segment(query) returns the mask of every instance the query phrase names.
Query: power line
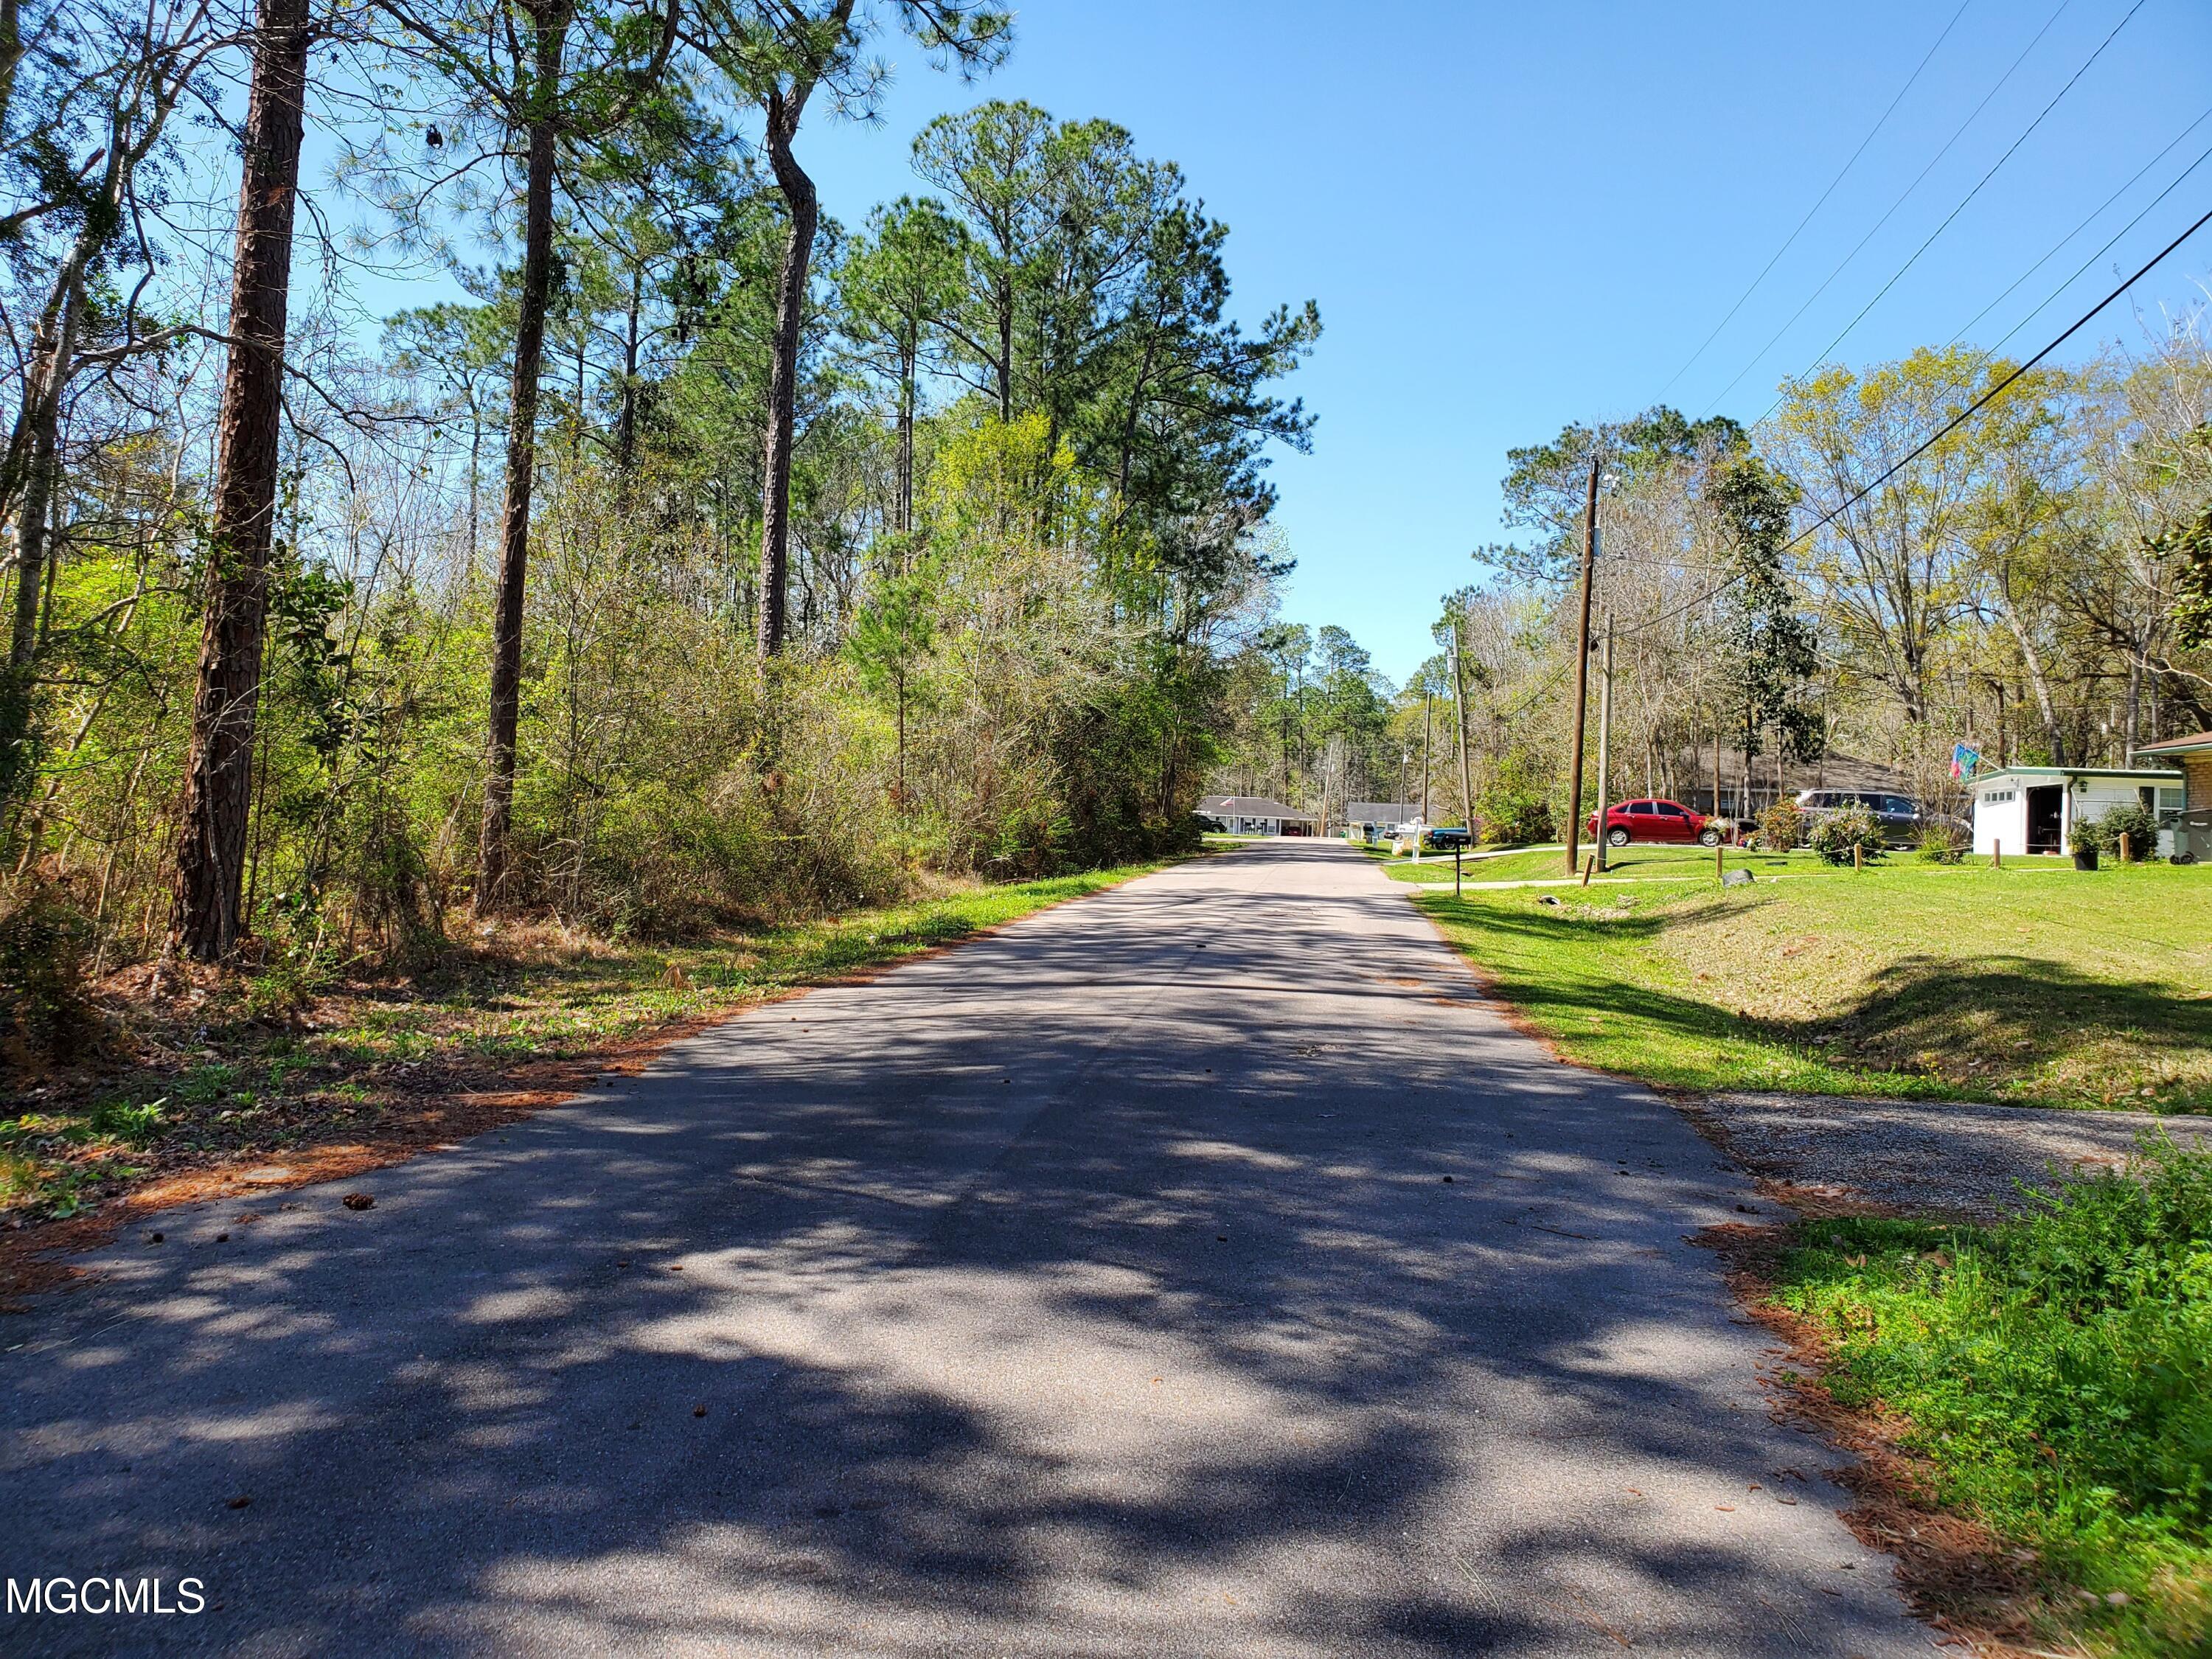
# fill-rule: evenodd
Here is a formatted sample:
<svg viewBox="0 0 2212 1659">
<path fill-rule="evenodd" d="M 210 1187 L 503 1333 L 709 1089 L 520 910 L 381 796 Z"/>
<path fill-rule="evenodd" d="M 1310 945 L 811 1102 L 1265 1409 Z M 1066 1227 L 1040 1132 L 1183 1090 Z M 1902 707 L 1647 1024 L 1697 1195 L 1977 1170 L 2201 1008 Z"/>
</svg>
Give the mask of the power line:
<svg viewBox="0 0 2212 1659">
<path fill-rule="evenodd" d="M 1861 502 L 1895 475 L 1936 446 L 2059 348 L 2212 221 L 2212 211 L 2206 212 L 2082 315 L 1929 436 L 1850 496 L 1798 532 L 1778 550 L 1784 554 Z M 1703 604 L 1746 578 L 1741 572 L 1682 605 L 1637 625 L 1630 633 L 1644 631 Z"/>
<path fill-rule="evenodd" d="M 1889 120 L 1972 2 L 1963 0 L 1957 11 L 1864 138 L 1781 245 L 1697 349 L 1660 389 L 1660 399 L 1699 360 L 1796 240 Z"/>
<path fill-rule="evenodd" d="M 1915 251 L 1814 358 L 1807 373 L 1825 361 L 1882 298 L 1886 296 L 2004 166 L 2094 64 L 2147 1 L 2136 0 L 2075 72 Z M 1770 416 L 1782 400 L 1779 395 L 1765 413 Z"/>
<path fill-rule="evenodd" d="M 1862 501 L 1887 480 L 1949 435 L 2101 313 L 2208 223 L 2212 223 L 2212 211 L 2208 211 L 2026 362 L 2016 367 L 1973 403 L 1855 495 L 1793 538 L 1781 550 L 1786 552 Z"/>
<path fill-rule="evenodd" d="M 1706 415 L 1771 351 L 1899 210 L 2008 82 L 2067 9 L 2072 0 L 2062 0 L 2043 26 L 1926 166 L 1809 297 L 1705 406 L 1699 416 Z"/>
<path fill-rule="evenodd" d="M 2212 114 L 2209 108 L 2172 142 L 2026 271 L 1953 335 L 1951 343 L 1955 343 L 1969 331 L 2137 182 Z M 2025 315 L 1983 356 L 1984 362 L 2069 287 L 2211 157 L 2212 148 L 2203 152 L 2053 289 L 2051 293 Z"/>
</svg>

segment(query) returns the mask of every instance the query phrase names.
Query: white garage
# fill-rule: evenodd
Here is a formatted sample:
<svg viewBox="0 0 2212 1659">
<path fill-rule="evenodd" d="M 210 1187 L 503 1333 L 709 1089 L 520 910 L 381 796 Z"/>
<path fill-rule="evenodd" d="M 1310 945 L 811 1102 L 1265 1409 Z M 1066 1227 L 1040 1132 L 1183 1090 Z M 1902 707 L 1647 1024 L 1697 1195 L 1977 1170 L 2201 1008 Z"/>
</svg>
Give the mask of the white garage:
<svg viewBox="0 0 2212 1659">
<path fill-rule="evenodd" d="M 2184 781 L 2179 771 L 2044 767 L 2011 767 L 1984 774 L 1974 781 L 1973 850 L 1978 854 L 2057 854 L 2068 851 L 2068 836 L 2075 823 L 2093 823 L 2117 806 L 2142 805 L 2162 814 L 2180 811 Z M 2159 854 L 2166 854 L 2171 833 L 2161 833 Z"/>
</svg>

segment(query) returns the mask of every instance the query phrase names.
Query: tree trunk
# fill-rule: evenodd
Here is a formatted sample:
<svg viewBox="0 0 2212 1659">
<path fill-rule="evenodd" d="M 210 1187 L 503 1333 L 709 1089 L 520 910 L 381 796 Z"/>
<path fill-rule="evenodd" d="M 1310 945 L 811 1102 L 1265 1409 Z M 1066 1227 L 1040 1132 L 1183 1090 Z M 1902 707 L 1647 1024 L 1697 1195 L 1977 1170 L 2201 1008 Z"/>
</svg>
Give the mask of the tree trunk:
<svg viewBox="0 0 2212 1659">
<path fill-rule="evenodd" d="M 2145 652 L 2139 640 L 2130 639 L 2129 642 L 2130 656 L 2128 684 L 2124 722 L 2124 748 L 2120 765 L 2132 767 L 2134 753 L 2140 740 L 2141 711 Z"/>
<path fill-rule="evenodd" d="M 764 453 L 758 653 L 763 669 L 783 645 L 787 625 L 791 455 L 795 422 L 795 392 L 811 255 L 817 223 L 817 201 L 812 181 L 796 161 L 790 147 L 804 108 L 804 90 L 789 99 L 780 90 L 770 94 L 766 127 L 771 165 L 791 217 L 779 278 Z"/>
<path fill-rule="evenodd" d="M 217 477 L 208 556 L 208 584 L 177 852 L 171 933 L 173 947 L 202 962 L 220 959 L 234 947 L 244 924 L 240 904 L 251 800 L 255 720 L 262 666 L 282 430 L 283 364 L 307 64 L 311 39 L 307 0 L 261 0 L 244 149 L 229 331 L 232 337 L 218 426 Z"/>
<path fill-rule="evenodd" d="M 58 422 L 64 386 L 73 349 L 75 326 L 81 303 L 81 289 L 72 284 L 66 293 L 50 347 L 25 392 L 28 455 L 17 528 L 16 584 L 8 665 L 12 677 L 27 677 L 36 649 L 40 599 L 45 587 L 52 500 L 58 477 Z M 9 744 L 21 740 L 22 733 L 12 731 L 6 734 Z"/>
<path fill-rule="evenodd" d="M 546 312 L 551 283 L 554 179 L 557 137 L 555 118 L 568 11 L 564 4 L 541 16 L 538 25 L 524 204 L 525 236 L 505 466 L 501 553 L 495 610 L 484 803 L 472 913 L 480 918 L 497 913 L 508 900 L 512 807 L 517 757 L 524 608 L 528 562 L 528 538 Z"/>
<path fill-rule="evenodd" d="M 0 129 L 3 131 L 20 63 L 24 54 L 21 32 L 19 0 L 0 0 Z"/>
<path fill-rule="evenodd" d="M 625 505 L 635 459 L 635 434 L 641 300 L 642 266 L 634 264 L 626 313 L 623 376 L 617 423 L 617 465 Z"/>
<path fill-rule="evenodd" d="M 2057 716 L 2042 659 L 2008 594 L 2001 594 L 1999 608 L 2020 651 L 2051 749 L 2051 763 L 2062 766 L 2069 764 L 2064 732 Z"/>
<path fill-rule="evenodd" d="M 902 337 L 900 343 L 899 398 L 897 417 L 896 530 L 902 536 L 910 536 L 913 529 L 914 443 L 918 370 L 919 332 Z M 902 550 L 901 557 L 902 574 L 905 574 L 908 554 Z"/>
<path fill-rule="evenodd" d="M 1010 422 L 1012 415 L 1011 371 L 1012 344 L 1014 295 L 1011 278 L 1001 282 L 998 300 L 999 356 L 995 368 L 1000 397 L 1001 422 Z"/>
<path fill-rule="evenodd" d="M 4 676 L 0 676 L 0 801 L 11 801 L 28 782 L 33 768 L 31 718 L 41 599 L 46 590 L 52 500 L 58 477 L 58 423 L 60 404 L 70 371 L 76 322 L 82 301 L 76 260 L 63 270 L 33 336 L 33 350 L 4 459 L 0 459 L 0 514 L 14 509 L 16 530 L 15 606 Z"/>
</svg>

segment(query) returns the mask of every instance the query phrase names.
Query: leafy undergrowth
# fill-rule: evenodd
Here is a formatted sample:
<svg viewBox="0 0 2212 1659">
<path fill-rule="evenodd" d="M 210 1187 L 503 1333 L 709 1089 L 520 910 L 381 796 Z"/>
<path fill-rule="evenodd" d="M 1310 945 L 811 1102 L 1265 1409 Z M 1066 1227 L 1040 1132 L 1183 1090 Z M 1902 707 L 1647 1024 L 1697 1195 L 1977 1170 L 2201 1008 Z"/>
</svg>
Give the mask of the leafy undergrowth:
<svg viewBox="0 0 2212 1659">
<path fill-rule="evenodd" d="M 2046 1646 L 2055 1638 L 2126 1658 L 2212 1652 L 2212 1156 L 2151 1141 L 2130 1172 L 2071 1186 L 2022 1218 L 1984 1227 L 1857 1218 L 1802 1223 L 1772 1270 L 1771 1301 L 1814 1327 L 1828 1352 L 1827 1392 L 1845 1407 L 1891 1413 L 1905 1425 L 1897 1443 L 1934 1471 L 1935 1502 L 1980 1521 L 2025 1563 L 2038 1594 L 2014 1607 Z"/>
<path fill-rule="evenodd" d="M 1763 1090 L 2194 1111 L 2212 1110 L 2212 870 L 2160 866 L 2081 873 L 2041 860 L 1942 866 L 1900 857 L 1862 871 L 1828 867 L 1806 855 L 1727 855 L 1755 876 L 1750 886 L 1724 890 L 1714 880 L 1710 852 L 1631 848 L 1612 887 L 1424 893 L 1416 900 L 1526 1018 L 1571 1059 L 1686 1091 Z"/>
<path fill-rule="evenodd" d="M 354 981 L 313 989 L 241 975 L 203 975 L 180 994 L 149 1000 L 146 969 L 114 976 L 102 988 L 105 1063 L 56 1073 L 20 1088 L 0 1110 L 0 1226 L 68 1219 L 161 1179 L 334 1142 L 410 1133 L 418 1144 L 465 1133 L 555 1098 L 573 1085 L 576 1066 L 652 1042 L 658 1034 L 945 945 L 1060 901 L 1091 893 L 1158 866 L 1142 865 L 1007 885 L 962 884 L 924 901 L 667 945 L 613 941 L 544 925 L 508 927 L 410 979 Z"/>
</svg>

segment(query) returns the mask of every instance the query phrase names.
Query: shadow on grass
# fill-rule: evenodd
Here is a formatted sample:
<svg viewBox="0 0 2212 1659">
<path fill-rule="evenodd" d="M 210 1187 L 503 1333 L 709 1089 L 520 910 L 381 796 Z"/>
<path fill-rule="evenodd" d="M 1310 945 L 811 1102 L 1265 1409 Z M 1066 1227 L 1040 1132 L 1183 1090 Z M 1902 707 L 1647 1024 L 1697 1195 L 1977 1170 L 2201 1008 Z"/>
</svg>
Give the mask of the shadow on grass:
<svg viewBox="0 0 2212 1659">
<path fill-rule="evenodd" d="M 1807 1066 L 1854 1074 L 1881 1092 L 1928 1092 L 2071 1105 L 2109 1100 L 2115 1087 L 2132 1088 L 2132 1079 L 2097 1073 L 2135 1062 L 2168 1073 L 2155 1104 L 2162 1109 L 2212 1110 L 2212 1075 L 2202 1064 L 2212 1049 L 2212 1000 L 2153 979 L 2094 976 L 2059 961 L 2018 954 L 1982 955 L 1969 961 L 1918 954 L 1881 967 L 1848 1000 L 1796 1015 L 1759 1013 L 1642 982 L 1612 970 L 1602 952 L 1649 946 L 1663 934 L 1776 902 L 1762 895 L 1734 901 L 1717 894 L 1692 906 L 1607 915 L 1583 903 L 1552 910 L 1430 898 L 1423 907 L 1440 921 L 1484 934 L 1580 948 L 1547 959 L 1540 970 L 1510 962 L 1485 961 L 1502 995 L 1570 1040 L 1595 1016 L 1642 1022 L 1654 1036 L 1717 1073 L 1705 1086 L 1727 1087 L 1728 1044 L 1783 1049 Z"/>
</svg>

